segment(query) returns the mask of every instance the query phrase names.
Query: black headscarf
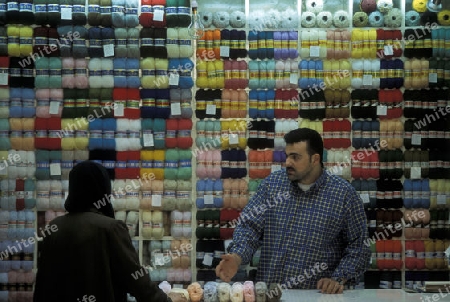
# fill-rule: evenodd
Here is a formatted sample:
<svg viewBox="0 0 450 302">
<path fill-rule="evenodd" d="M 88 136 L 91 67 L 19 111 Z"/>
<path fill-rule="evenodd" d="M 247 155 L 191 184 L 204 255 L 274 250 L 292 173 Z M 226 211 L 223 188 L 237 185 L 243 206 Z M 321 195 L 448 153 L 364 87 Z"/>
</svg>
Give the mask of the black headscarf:
<svg viewBox="0 0 450 302">
<path fill-rule="evenodd" d="M 111 195 L 111 182 L 106 169 L 101 165 L 95 162 L 87 160 L 77 164 L 75 166 L 69 173 L 69 193 L 65 203 L 65 209 L 69 212 L 85 212 L 94 210 L 98 211 L 107 216 L 114 218 L 114 211 L 109 199 Z"/>
</svg>

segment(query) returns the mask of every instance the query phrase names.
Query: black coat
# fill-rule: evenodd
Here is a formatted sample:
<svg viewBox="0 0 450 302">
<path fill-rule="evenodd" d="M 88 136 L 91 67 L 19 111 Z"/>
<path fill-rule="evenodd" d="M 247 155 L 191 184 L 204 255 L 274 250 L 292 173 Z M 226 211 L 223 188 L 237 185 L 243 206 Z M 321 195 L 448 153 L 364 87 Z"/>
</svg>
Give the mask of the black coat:
<svg viewBox="0 0 450 302">
<path fill-rule="evenodd" d="M 137 253 L 133 247 L 126 224 L 115 219 L 111 204 L 99 209 L 92 207 L 92 203 L 99 199 L 102 194 L 111 194 L 110 182 L 105 169 L 99 165 L 91 162 L 84 162 L 76 165 L 69 175 L 69 194 L 65 206 L 69 213 L 53 220 L 50 224 L 50 230 L 41 243 L 34 295 L 34 302 L 79 302 L 83 301 L 96 302 L 125 302 L 127 292 L 135 296 L 138 302 L 150 301 L 159 302 L 167 302 L 167 296 L 155 283 L 151 282 L 147 271 L 140 266 Z"/>
</svg>

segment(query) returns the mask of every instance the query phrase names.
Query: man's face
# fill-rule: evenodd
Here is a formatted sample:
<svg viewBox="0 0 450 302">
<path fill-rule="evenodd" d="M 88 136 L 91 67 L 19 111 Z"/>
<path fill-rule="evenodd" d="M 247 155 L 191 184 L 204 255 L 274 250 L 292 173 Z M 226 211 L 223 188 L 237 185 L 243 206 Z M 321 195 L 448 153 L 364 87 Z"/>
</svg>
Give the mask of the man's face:
<svg viewBox="0 0 450 302">
<path fill-rule="evenodd" d="M 307 142 L 302 141 L 292 144 L 287 144 L 285 149 L 286 157 L 286 171 L 288 178 L 292 181 L 296 181 L 300 182 L 304 181 L 308 181 L 311 176 L 314 167 L 318 162 L 320 165 L 320 158 L 319 154 L 314 154 L 310 156 L 307 151 Z"/>
</svg>

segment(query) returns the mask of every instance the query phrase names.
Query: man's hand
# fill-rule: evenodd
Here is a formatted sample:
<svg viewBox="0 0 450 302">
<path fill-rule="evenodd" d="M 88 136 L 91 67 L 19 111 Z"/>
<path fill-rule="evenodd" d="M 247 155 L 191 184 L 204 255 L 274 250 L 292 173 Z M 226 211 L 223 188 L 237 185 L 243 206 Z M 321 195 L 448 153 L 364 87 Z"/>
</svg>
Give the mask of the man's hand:
<svg viewBox="0 0 450 302">
<path fill-rule="evenodd" d="M 242 261 L 241 257 L 236 254 L 226 254 L 221 256 L 222 259 L 219 264 L 216 268 L 216 276 L 220 278 L 222 281 L 226 282 L 230 282 L 231 280 L 236 274 Z"/>
<path fill-rule="evenodd" d="M 317 285 L 317 289 L 321 290 L 322 293 L 329 294 L 342 294 L 344 289 L 344 285 L 340 285 L 339 282 L 336 281 L 329 278 L 323 278 L 318 281 Z"/>
</svg>

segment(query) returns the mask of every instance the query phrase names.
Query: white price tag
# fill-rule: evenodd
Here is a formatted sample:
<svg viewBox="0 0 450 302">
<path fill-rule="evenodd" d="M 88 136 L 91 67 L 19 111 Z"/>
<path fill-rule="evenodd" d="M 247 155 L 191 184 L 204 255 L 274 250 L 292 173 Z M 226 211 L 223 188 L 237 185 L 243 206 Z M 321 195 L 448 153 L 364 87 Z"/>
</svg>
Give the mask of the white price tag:
<svg viewBox="0 0 450 302">
<path fill-rule="evenodd" d="M 412 146 L 413 145 L 421 145 L 421 134 L 413 133 L 411 139 Z"/>
<path fill-rule="evenodd" d="M 147 133 L 143 134 L 143 141 L 144 147 L 153 147 L 154 145 L 154 138 L 152 133 Z"/>
<path fill-rule="evenodd" d="M 367 193 L 362 193 L 361 192 L 360 197 L 362 200 L 364 204 L 369 203 L 370 203 L 370 201 L 369 194 Z"/>
<path fill-rule="evenodd" d="M 59 101 L 51 101 L 50 103 L 49 110 L 49 114 L 57 114 L 59 113 L 59 109 L 60 103 Z"/>
<path fill-rule="evenodd" d="M 171 115 L 181 115 L 181 106 L 179 102 L 175 103 L 171 103 Z"/>
<path fill-rule="evenodd" d="M 207 104 L 206 109 L 206 114 L 209 115 L 215 115 L 216 113 L 216 105 L 212 104 Z"/>
<path fill-rule="evenodd" d="M 429 83 L 437 83 L 438 80 L 437 73 L 430 73 L 429 76 Z"/>
<path fill-rule="evenodd" d="M 113 57 L 114 55 L 114 45 L 112 44 L 105 44 L 107 45 L 103 45 L 104 57 Z"/>
<path fill-rule="evenodd" d="M 438 196 L 437 194 L 437 204 L 440 205 L 446 205 L 446 195 L 439 194 Z"/>
<path fill-rule="evenodd" d="M 377 115 L 382 116 L 386 116 L 387 114 L 387 106 L 383 105 L 379 105 L 378 107 L 377 105 Z"/>
<path fill-rule="evenodd" d="M 162 266 L 165 264 L 164 261 L 164 254 L 162 253 L 155 253 L 155 265 Z"/>
<path fill-rule="evenodd" d="M 214 199 L 213 195 L 204 195 L 204 204 L 207 205 L 213 205 L 214 203 Z"/>
<path fill-rule="evenodd" d="M 235 133 L 230 133 L 229 138 L 229 144 L 238 144 L 239 142 L 239 138 L 237 134 Z"/>
<path fill-rule="evenodd" d="M 62 7 L 61 10 L 61 19 L 64 20 L 72 20 L 72 7 Z"/>
<path fill-rule="evenodd" d="M 373 79 L 372 75 L 363 75 L 363 85 L 366 86 L 372 86 L 373 82 Z"/>
<path fill-rule="evenodd" d="M 290 84 L 297 85 L 298 83 L 298 74 L 296 73 L 291 73 L 290 76 Z"/>
<path fill-rule="evenodd" d="M 212 265 L 213 257 L 209 254 L 205 254 L 203 260 L 203 262 L 202 263 L 207 266 L 211 266 Z"/>
<path fill-rule="evenodd" d="M 320 47 L 318 46 L 310 46 L 310 57 L 319 57 L 320 55 Z"/>
<path fill-rule="evenodd" d="M 174 86 L 178 86 L 179 84 L 179 77 L 180 77 L 178 73 L 174 72 L 170 72 L 172 73 L 169 73 L 169 85 Z"/>
<path fill-rule="evenodd" d="M 8 73 L 0 73 L 0 85 L 8 85 Z"/>
<path fill-rule="evenodd" d="M 275 172 L 276 171 L 281 170 L 281 164 L 272 164 L 271 167 L 271 172 Z"/>
<path fill-rule="evenodd" d="M 61 167 L 59 163 L 51 163 L 50 166 L 50 175 L 56 176 L 60 176 L 61 174 Z"/>
<path fill-rule="evenodd" d="M 164 19 L 164 11 L 159 9 L 158 9 L 154 11 L 153 17 L 153 21 L 163 21 Z"/>
<path fill-rule="evenodd" d="M 229 57 L 230 49 L 230 47 L 228 46 L 220 46 L 220 56 L 223 57 Z"/>
<path fill-rule="evenodd" d="M 162 196 L 160 195 L 152 195 L 152 206 L 155 207 L 161 207 L 162 204 L 161 199 L 162 201 Z"/>
<path fill-rule="evenodd" d="M 411 170 L 410 177 L 412 179 L 420 179 L 421 177 L 421 167 L 419 167 L 413 166 L 412 168 L 411 166 Z"/>
<path fill-rule="evenodd" d="M 114 111 L 114 116 L 117 117 L 123 117 L 124 115 L 124 104 L 120 102 L 118 104 L 117 102 Z"/>
<path fill-rule="evenodd" d="M 394 54 L 393 50 L 393 46 L 391 45 L 385 45 L 384 48 L 384 54 L 390 56 Z"/>
</svg>

